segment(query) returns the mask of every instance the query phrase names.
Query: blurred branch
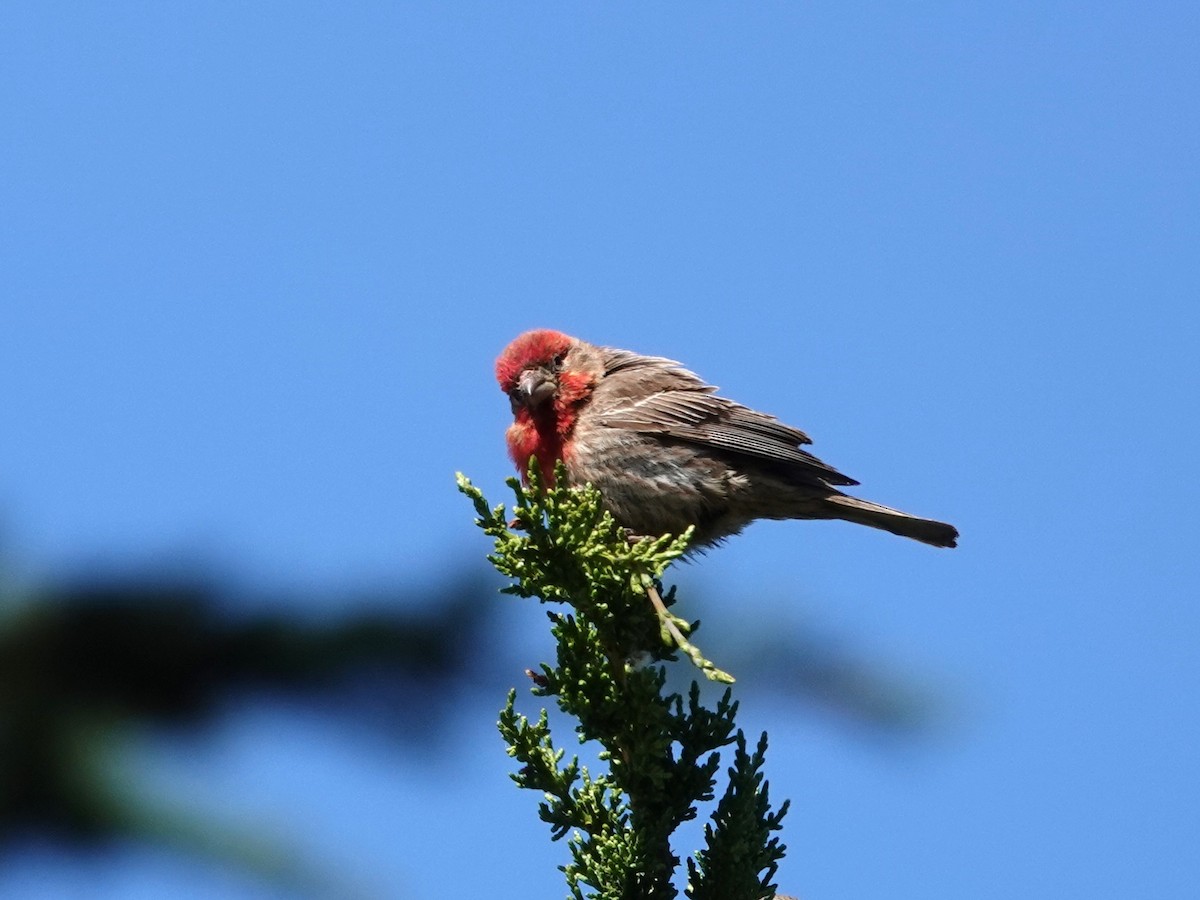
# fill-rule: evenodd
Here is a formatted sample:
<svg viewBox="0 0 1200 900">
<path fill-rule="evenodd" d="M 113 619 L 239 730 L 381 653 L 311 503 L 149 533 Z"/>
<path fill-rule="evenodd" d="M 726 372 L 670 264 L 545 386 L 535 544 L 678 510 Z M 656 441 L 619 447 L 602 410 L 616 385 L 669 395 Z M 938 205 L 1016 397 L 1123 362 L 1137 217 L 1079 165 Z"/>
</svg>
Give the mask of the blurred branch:
<svg viewBox="0 0 1200 900">
<path fill-rule="evenodd" d="M 300 622 L 291 611 L 235 616 L 216 591 L 187 580 L 131 578 L 101 584 L 46 588 L 21 597 L 0 585 L 0 749 L 0 844 L 35 830 L 67 841 L 89 843 L 125 836 L 167 844 L 225 860 L 280 881 L 296 881 L 301 870 L 284 851 L 146 795 L 115 778 L 125 737 L 147 727 L 198 728 L 241 693 L 277 691 L 318 708 L 324 699 L 337 699 L 336 709 L 376 720 L 379 694 L 387 695 L 390 718 L 415 740 L 432 735 L 430 704 L 416 699 L 447 694 L 429 690 L 434 683 L 461 682 L 476 655 L 475 646 L 486 623 L 487 592 L 477 580 L 444 586 L 429 604 L 396 590 L 385 612 L 357 613 L 332 621 Z M 316 883 L 311 872 L 299 880 Z"/>
</svg>

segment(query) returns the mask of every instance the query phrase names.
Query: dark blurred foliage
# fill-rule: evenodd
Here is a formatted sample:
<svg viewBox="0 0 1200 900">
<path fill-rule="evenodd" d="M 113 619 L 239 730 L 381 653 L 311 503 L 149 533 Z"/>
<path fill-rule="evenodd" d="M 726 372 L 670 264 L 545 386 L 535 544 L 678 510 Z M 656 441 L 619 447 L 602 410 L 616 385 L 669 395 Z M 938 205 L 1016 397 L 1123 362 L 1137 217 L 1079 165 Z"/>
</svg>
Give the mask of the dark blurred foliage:
<svg viewBox="0 0 1200 900">
<path fill-rule="evenodd" d="M 119 837 L 171 845 L 261 872 L 279 881 L 297 881 L 297 872 L 279 848 L 221 831 L 225 827 L 156 805 L 138 787 L 112 777 L 114 738 L 158 728 L 197 734 L 240 697 L 267 694 L 296 705 L 330 713 L 334 726 L 358 722 L 384 728 L 399 749 L 437 740 L 463 693 L 488 690 L 499 707 L 505 687 L 519 682 L 520 665 L 497 677 L 496 664 L 514 656 L 499 637 L 496 616 L 510 600 L 496 595 L 497 584 L 476 577 L 430 589 L 401 586 L 335 602 L 256 602 L 213 579 L 151 572 L 60 584 L 18 593 L 0 583 L 0 852 L 32 834 L 84 849 Z M 924 696 L 822 635 L 771 631 L 730 635 L 722 662 L 738 674 L 742 693 L 767 687 L 885 733 L 921 725 Z M 688 609 L 702 609 L 704 599 L 688 596 Z M 313 609 L 354 611 L 316 617 Z"/>
<path fill-rule="evenodd" d="M 140 798 L 112 776 L 113 737 L 146 728 L 200 729 L 241 693 L 266 693 L 386 726 L 403 740 L 429 740 L 446 709 L 447 684 L 459 686 L 476 659 L 492 590 L 477 580 L 446 585 L 433 597 L 400 589 L 347 606 L 368 610 L 310 622 L 274 603 L 270 610 L 246 615 L 229 602 L 228 592 L 195 579 L 158 574 L 67 585 L 20 594 L 0 588 L 0 846 L 33 834 L 85 847 L 121 836 L 168 843 L 280 875 L 289 867 L 277 851 L 222 834 L 218 826 L 188 820 L 188 811 L 171 811 Z"/>
</svg>

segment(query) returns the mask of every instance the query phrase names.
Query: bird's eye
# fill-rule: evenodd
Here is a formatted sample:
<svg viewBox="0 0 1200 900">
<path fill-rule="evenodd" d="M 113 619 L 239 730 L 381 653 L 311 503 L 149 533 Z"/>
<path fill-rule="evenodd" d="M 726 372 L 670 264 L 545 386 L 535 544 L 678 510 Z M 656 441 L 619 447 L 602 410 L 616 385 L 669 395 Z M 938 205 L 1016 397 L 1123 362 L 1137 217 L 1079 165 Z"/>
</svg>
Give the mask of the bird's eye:
<svg viewBox="0 0 1200 900">
<path fill-rule="evenodd" d="M 557 373 L 561 371 L 567 354 L 565 350 L 553 358 L 551 362 L 551 368 L 553 372 Z"/>
</svg>

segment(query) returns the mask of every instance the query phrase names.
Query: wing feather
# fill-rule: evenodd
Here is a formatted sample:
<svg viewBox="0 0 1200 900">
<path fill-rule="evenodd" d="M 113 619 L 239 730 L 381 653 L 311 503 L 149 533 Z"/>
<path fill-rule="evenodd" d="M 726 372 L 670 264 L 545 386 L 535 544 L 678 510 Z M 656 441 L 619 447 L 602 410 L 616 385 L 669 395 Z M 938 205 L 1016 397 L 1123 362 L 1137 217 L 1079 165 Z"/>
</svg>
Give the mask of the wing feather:
<svg viewBox="0 0 1200 900">
<path fill-rule="evenodd" d="M 640 356 L 627 351 L 612 350 L 605 357 L 605 375 L 592 398 L 590 418 L 598 425 L 666 436 L 679 440 L 704 445 L 729 453 L 777 463 L 832 485 L 857 485 L 854 481 L 800 447 L 812 442 L 806 434 L 770 416 L 714 394 L 716 389 L 676 362 L 665 358 Z"/>
</svg>

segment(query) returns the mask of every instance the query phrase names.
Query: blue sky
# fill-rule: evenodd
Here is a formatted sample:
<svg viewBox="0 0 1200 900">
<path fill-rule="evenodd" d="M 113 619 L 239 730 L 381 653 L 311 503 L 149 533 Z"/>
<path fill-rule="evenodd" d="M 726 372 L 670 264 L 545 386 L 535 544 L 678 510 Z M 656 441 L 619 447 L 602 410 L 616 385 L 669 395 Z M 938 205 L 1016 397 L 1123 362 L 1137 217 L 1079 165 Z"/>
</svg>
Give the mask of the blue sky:
<svg viewBox="0 0 1200 900">
<path fill-rule="evenodd" d="M 175 5 L 42 3 L 0 10 L 0 513 L 10 569 L 29 579 L 79 567 L 204 557 L 251 585 L 308 587 L 439 576 L 442 565 L 473 565 L 486 549 L 451 478 L 457 468 L 500 498 L 508 406 L 491 379 L 492 359 L 514 334 L 537 325 L 681 360 L 735 397 L 809 431 L 818 454 L 863 483 L 862 496 L 958 524 L 962 546 L 947 553 L 834 522 L 761 524 L 680 575 L 704 601 L 711 654 L 723 626 L 750 617 L 783 629 L 811 619 L 900 669 L 924 674 L 955 697 L 955 727 L 914 749 L 884 749 L 775 700 L 744 709 L 747 727 L 773 732 L 772 789 L 794 799 L 781 886 L 804 897 L 1189 897 L 1200 875 L 1198 791 L 1197 421 L 1200 258 L 1200 92 L 1196 10 L 1186 3 L 552 6 L 341 4 Z M 279 819 L 298 844 L 361 873 L 385 896 L 435 897 L 449 870 L 464 896 L 560 897 L 563 848 L 549 845 L 531 802 L 510 786 L 492 722 L 507 684 L 456 723 L 455 760 L 419 766 L 274 709 L 245 708 L 197 749 L 148 738 L 146 767 L 249 820 Z M 260 895 L 253 885 L 133 849 L 110 861 L 31 855 L 0 874 L 6 896 L 63 896 Z M 470 834 L 506 881 L 462 870 L 463 809 L 471 810 Z M 539 619 L 513 607 L 514 635 Z"/>
</svg>

